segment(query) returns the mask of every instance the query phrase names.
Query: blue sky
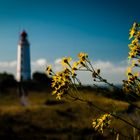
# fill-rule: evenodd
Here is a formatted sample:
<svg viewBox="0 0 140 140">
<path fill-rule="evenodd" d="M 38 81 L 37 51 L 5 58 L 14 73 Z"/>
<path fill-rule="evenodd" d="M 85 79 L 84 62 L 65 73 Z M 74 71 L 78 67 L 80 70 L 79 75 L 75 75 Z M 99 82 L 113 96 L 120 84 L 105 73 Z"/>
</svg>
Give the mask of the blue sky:
<svg viewBox="0 0 140 140">
<path fill-rule="evenodd" d="M 29 40 L 31 45 L 31 58 L 33 62 L 39 59 L 44 59 L 49 62 L 52 62 L 61 57 L 66 56 L 71 56 L 75 58 L 79 52 L 87 52 L 92 60 L 96 61 L 100 60 L 101 61 L 109 62 L 113 64 L 118 64 L 127 59 L 128 50 L 127 46 L 129 42 L 128 38 L 129 34 L 129 30 L 134 21 L 139 22 L 140 18 L 139 10 L 140 2 L 139 0 L 73 0 L 0 0 L 0 62 L 7 62 L 16 60 L 17 54 L 17 45 L 19 40 L 19 36 L 20 32 L 24 29 L 27 31 Z"/>
</svg>

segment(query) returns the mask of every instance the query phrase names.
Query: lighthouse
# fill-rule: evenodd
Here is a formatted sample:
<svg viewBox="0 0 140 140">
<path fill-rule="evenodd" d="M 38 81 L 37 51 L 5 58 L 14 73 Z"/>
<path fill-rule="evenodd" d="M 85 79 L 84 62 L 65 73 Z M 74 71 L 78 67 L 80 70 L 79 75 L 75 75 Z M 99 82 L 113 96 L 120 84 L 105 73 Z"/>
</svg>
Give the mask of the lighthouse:
<svg viewBox="0 0 140 140">
<path fill-rule="evenodd" d="M 17 57 L 17 81 L 19 82 L 23 81 L 27 81 L 31 79 L 31 72 L 30 57 L 30 45 L 27 38 L 28 36 L 26 32 L 24 31 L 20 34 L 20 38 L 18 46 Z"/>
</svg>

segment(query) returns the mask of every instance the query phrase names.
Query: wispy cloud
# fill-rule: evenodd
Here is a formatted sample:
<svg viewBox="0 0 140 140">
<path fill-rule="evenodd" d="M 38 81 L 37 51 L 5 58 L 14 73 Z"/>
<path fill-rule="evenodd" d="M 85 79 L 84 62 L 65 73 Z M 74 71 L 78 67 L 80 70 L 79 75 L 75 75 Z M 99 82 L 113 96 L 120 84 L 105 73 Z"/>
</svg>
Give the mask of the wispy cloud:
<svg viewBox="0 0 140 140">
<path fill-rule="evenodd" d="M 0 61 L 0 72 L 4 72 L 11 73 L 16 77 L 16 73 L 17 61 L 15 60 L 11 60 L 13 61 Z M 43 58 L 40 58 L 31 62 L 31 67 L 32 73 L 36 71 L 42 71 L 42 73 L 45 69 L 45 68 L 48 64 L 47 60 Z"/>
<path fill-rule="evenodd" d="M 101 75 L 110 82 L 115 83 L 115 84 L 118 83 L 122 83 L 122 80 L 125 79 L 126 79 L 126 75 L 125 74 L 127 66 L 128 66 L 127 63 L 123 63 L 123 65 L 121 62 L 118 64 L 113 63 L 109 61 L 104 61 L 101 60 L 97 61 L 94 63 L 93 64 L 94 67 L 97 68 L 101 69 Z"/>
<path fill-rule="evenodd" d="M 123 61 L 123 63 L 121 62 L 118 64 L 113 63 L 109 61 L 97 60 L 99 61 L 93 62 L 92 63 L 94 68 L 96 69 L 100 69 L 101 71 L 101 76 L 102 76 L 110 82 L 113 83 L 121 83 L 123 79 L 127 79 L 126 78 L 125 72 L 128 65 L 127 61 Z M 0 72 L 6 72 L 14 74 L 16 77 L 16 67 L 17 63 L 16 60 L 12 60 L 14 61 L 0 61 Z M 47 60 L 43 58 L 39 58 L 39 59 L 32 61 L 31 64 L 32 73 L 36 71 L 44 72 L 46 67 L 46 66 L 50 64 Z M 92 81 L 91 73 L 85 72 L 78 72 L 78 76 L 82 83 L 86 84 L 90 84 L 94 81 Z M 55 60 L 51 63 L 55 71 L 59 71 L 62 70 L 62 66 L 60 64 L 61 59 L 59 58 Z"/>
<path fill-rule="evenodd" d="M 16 68 L 17 62 L 14 60 L 10 61 L 0 61 L 0 72 L 4 72 L 11 73 L 15 75 L 16 72 Z"/>
<path fill-rule="evenodd" d="M 49 65 L 49 64 L 46 59 L 42 58 L 40 58 L 36 60 L 31 62 L 31 67 L 32 73 L 36 71 L 39 71 L 44 72 L 47 65 Z"/>
<path fill-rule="evenodd" d="M 47 60 L 43 58 L 39 58 L 41 59 L 38 59 L 34 61 L 31 62 L 32 66 L 43 66 L 47 65 Z"/>
<path fill-rule="evenodd" d="M 96 69 L 100 69 L 101 71 L 101 76 L 106 79 L 110 82 L 115 84 L 122 83 L 122 80 L 127 78 L 126 77 L 125 73 L 127 66 L 127 61 L 121 62 L 118 64 L 113 63 L 109 61 L 97 60 L 99 61 L 93 62 L 92 63 L 93 67 Z M 88 72 L 78 72 L 78 76 L 80 79 L 82 83 L 87 84 L 92 84 L 93 82 L 92 76 L 91 76 L 92 74 Z M 55 68 L 53 69 L 58 71 L 62 69 L 61 64 L 60 66 L 60 61 L 61 59 L 59 58 L 55 60 L 53 66 Z"/>
<path fill-rule="evenodd" d="M 14 59 L 13 61 L 0 61 L 0 67 L 4 68 L 5 67 L 15 67 L 17 63 Z"/>
</svg>

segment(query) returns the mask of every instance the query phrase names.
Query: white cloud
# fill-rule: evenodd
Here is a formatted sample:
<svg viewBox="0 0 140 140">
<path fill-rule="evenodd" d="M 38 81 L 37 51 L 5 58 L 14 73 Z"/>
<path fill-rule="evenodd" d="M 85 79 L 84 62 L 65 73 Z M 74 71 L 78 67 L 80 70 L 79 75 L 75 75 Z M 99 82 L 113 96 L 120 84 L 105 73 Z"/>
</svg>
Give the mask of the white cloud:
<svg viewBox="0 0 140 140">
<path fill-rule="evenodd" d="M 33 61 L 30 63 L 34 66 L 46 66 L 47 64 L 47 60 L 42 58 L 38 59 L 34 61 Z"/>
<path fill-rule="evenodd" d="M 46 59 L 39 59 L 35 62 L 39 65 L 42 66 L 47 64 L 47 63 Z"/>
<path fill-rule="evenodd" d="M 121 83 L 123 79 L 127 79 L 126 78 L 125 72 L 128 65 L 127 61 L 120 62 L 119 64 L 116 64 L 109 61 L 105 61 L 99 60 L 95 62 L 92 62 L 93 67 L 96 69 L 101 69 L 101 76 L 109 81 L 109 82 L 114 83 Z M 0 61 L 0 72 L 6 72 L 14 74 L 16 77 L 16 64 L 17 64 L 16 60 L 12 60 L 14 61 Z M 51 64 L 49 63 L 48 63 L 46 59 L 42 58 L 36 60 L 31 62 L 32 65 L 31 66 L 32 73 L 36 71 L 44 72 L 45 69 L 47 65 Z M 82 83 L 87 84 L 92 84 L 93 81 L 92 80 L 91 73 L 83 72 L 79 72 L 78 75 Z M 63 70 L 62 69 L 62 67 L 60 63 L 61 59 L 59 58 L 52 63 L 51 63 L 54 70 L 57 71 Z"/>
<path fill-rule="evenodd" d="M 4 67 L 2 68 L 7 67 L 15 67 L 17 62 L 14 60 L 12 61 L 0 61 L 0 67 Z"/>
<path fill-rule="evenodd" d="M 122 80 L 127 78 L 126 77 L 125 72 L 127 67 L 127 63 L 123 62 L 123 65 L 121 61 L 119 64 L 115 64 L 109 61 L 105 61 L 99 60 L 95 62 L 92 62 L 93 67 L 96 69 L 100 69 L 101 71 L 101 76 L 106 79 L 111 83 L 118 84 L 118 83 L 122 83 Z M 92 84 L 93 82 L 92 76 L 91 76 L 92 74 L 88 72 L 78 72 L 78 76 L 82 83 L 87 84 Z M 60 61 L 61 59 L 59 58 L 55 60 L 53 65 L 54 69 L 54 70 L 58 71 L 62 69 L 61 64 L 60 66 Z"/>
<path fill-rule="evenodd" d="M 12 74 L 14 74 L 15 76 L 16 72 L 16 68 L 17 62 L 14 60 L 10 61 L 0 61 L 0 73 L 5 72 Z"/>
<path fill-rule="evenodd" d="M 4 72 L 11 73 L 16 77 L 16 73 L 17 61 L 15 60 L 11 61 L 0 61 L 0 72 Z M 43 72 L 44 71 L 46 66 L 47 66 L 48 63 L 46 59 L 41 58 L 39 59 L 38 59 L 34 61 L 31 62 L 31 67 L 32 73 L 36 71 L 40 71 Z"/>
<path fill-rule="evenodd" d="M 15 59 L 13 62 L 12 60 L 9 64 L 10 67 L 16 67 L 17 63 L 17 61 Z"/>
<path fill-rule="evenodd" d="M 32 73 L 36 71 L 44 72 L 47 65 L 49 65 L 49 64 L 46 59 L 42 58 L 40 58 L 36 60 L 31 62 L 31 67 Z"/>
<path fill-rule="evenodd" d="M 125 64 L 126 65 L 121 65 L 121 63 L 117 64 L 116 65 L 108 61 L 104 61 L 98 60 L 100 61 L 96 61 L 95 63 L 92 63 L 95 68 L 98 68 L 104 71 L 104 72 L 109 74 L 110 72 L 110 74 L 112 73 L 116 74 L 114 73 L 124 73 L 126 69 L 127 65 Z"/>
<path fill-rule="evenodd" d="M 123 64 L 122 66 L 121 61 L 119 64 L 115 64 L 111 62 L 107 61 L 100 61 L 102 60 L 95 62 L 96 63 L 92 65 L 96 68 L 102 69 L 101 70 L 101 75 L 110 82 L 113 83 L 122 83 L 122 80 L 126 79 L 126 74 L 125 76 L 126 69 L 128 65 L 127 64 Z"/>
<path fill-rule="evenodd" d="M 61 71 L 62 69 L 61 62 L 61 58 L 57 58 L 52 65 L 54 71 Z"/>
<path fill-rule="evenodd" d="M 56 65 L 61 63 L 61 58 L 57 58 L 54 62 L 55 65 L 56 63 Z"/>
</svg>

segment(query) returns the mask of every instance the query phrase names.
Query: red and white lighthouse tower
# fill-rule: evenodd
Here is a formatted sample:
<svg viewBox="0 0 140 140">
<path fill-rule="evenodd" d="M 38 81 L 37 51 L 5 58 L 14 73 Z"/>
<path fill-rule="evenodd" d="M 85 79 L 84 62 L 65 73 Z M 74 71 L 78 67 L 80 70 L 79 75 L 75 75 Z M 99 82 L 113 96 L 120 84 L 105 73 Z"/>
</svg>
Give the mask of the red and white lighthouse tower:
<svg viewBox="0 0 140 140">
<path fill-rule="evenodd" d="M 27 34 L 24 30 L 20 35 L 20 38 L 18 46 L 17 59 L 17 81 L 21 82 L 22 81 L 27 81 L 31 79 L 31 73 L 30 58 L 30 45 L 27 38 Z"/>
</svg>

